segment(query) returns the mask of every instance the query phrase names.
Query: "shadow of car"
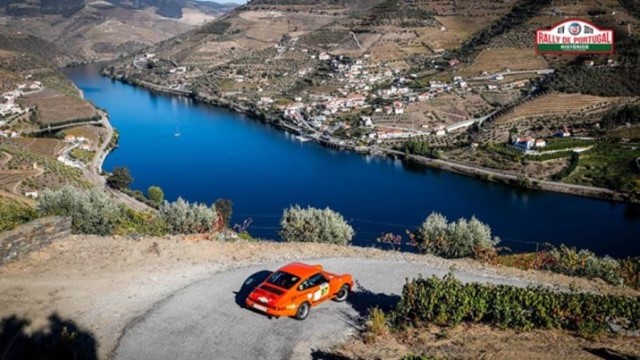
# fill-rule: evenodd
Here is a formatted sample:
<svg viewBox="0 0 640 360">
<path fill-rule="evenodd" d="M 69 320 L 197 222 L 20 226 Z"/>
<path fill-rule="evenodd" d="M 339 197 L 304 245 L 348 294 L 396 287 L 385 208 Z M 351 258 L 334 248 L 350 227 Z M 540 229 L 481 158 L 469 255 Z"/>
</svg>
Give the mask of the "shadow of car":
<svg viewBox="0 0 640 360">
<path fill-rule="evenodd" d="M 253 290 L 253 289 L 259 285 L 269 277 L 272 273 L 272 271 L 265 270 L 261 270 L 253 274 L 246 279 L 241 287 L 239 291 L 235 292 L 235 300 L 236 304 L 242 308 L 246 308 L 245 300 Z"/>
</svg>

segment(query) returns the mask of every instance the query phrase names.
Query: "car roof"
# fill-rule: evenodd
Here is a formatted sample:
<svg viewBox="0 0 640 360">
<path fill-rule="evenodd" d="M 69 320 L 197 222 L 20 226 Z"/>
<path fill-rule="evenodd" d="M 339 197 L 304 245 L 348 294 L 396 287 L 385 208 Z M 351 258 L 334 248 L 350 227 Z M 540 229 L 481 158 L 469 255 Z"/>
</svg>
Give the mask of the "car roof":
<svg viewBox="0 0 640 360">
<path fill-rule="evenodd" d="M 279 270 L 299 277 L 303 279 L 322 271 L 322 265 L 311 265 L 298 262 L 294 262 L 284 266 L 279 269 Z"/>
</svg>

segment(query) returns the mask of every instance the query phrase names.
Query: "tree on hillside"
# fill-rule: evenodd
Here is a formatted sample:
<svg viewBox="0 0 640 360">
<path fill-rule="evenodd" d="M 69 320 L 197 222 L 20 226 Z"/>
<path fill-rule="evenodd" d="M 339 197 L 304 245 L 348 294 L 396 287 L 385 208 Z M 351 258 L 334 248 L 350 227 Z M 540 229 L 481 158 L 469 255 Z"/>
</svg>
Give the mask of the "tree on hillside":
<svg viewBox="0 0 640 360">
<path fill-rule="evenodd" d="M 162 189 L 160 187 L 156 186 L 150 186 L 147 191 L 147 197 L 155 204 L 160 205 L 163 203 L 164 199 L 164 193 Z"/>
<path fill-rule="evenodd" d="M 107 179 L 107 185 L 110 187 L 118 190 L 127 189 L 134 180 L 131 176 L 128 168 L 124 167 L 116 167 L 113 171 L 111 175 Z"/>
<path fill-rule="evenodd" d="M 280 234 L 283 240 L 289 242 L 306 242 L 329 243 L 345 245 L 350 243 L 354 235 L 354 230 L 344 219 L 342 215 L 328 208 L 323 210 L 312 208 L 303 209 L 297 205 L 285 210 L 280 223 L 281 227 Z"/>
<path fill-rule="evenodd" d="M 228 228 L 233 212 L 233 204 L 231 200 L 225 199 L 219 199 L 214 203 L 215 207 L 222 219 L 224 225 Z"/>
<path fill-rule="evenodd" d="M 432 213 L 418 229 L 414 234 L 416 244 L 422 252 L 428 253 L 447 258 L 480 257 L 489 252 L 494 253 L 497 251 L 496 246 L 500 241 L 498 237 L 493 237 L 490 227 L 474 217 L 470 220 L 462 219 L 452 222 L 448 222 L 447 218 L 438 213 Z"/>
</svg>

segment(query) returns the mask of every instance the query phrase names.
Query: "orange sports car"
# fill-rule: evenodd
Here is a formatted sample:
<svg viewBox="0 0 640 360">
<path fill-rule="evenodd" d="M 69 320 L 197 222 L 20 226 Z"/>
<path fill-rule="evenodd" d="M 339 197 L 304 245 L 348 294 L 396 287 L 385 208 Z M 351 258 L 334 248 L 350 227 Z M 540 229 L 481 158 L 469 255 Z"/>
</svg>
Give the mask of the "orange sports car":
<svg viewBox="0 0 640 360">
<path fill-rule="evenodd" d="M 252 291 L 246 299 L 246 305 L 251 308 L 275 317 L 288 316 L 294 317 L 299 320 L 304 320 L 308 315 L 311 307 L 330 299 L 341 303 L 346 300 L 354 284 L 353 277 L 349 274 L 337 275 L 324 271 L 322 265 L 309 265 L 301 263 L 291 263 L 274 272 L 263 282 Z"/>
</svg>

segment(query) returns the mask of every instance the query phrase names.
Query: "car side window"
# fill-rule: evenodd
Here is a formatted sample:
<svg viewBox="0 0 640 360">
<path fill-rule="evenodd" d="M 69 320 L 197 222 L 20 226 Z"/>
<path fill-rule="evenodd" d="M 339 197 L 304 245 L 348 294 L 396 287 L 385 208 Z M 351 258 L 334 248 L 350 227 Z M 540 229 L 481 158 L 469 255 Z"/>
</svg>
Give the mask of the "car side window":
<svg viewBox="0 0 640 360">
<path fill-rule="evenodd" d="M 317 286 L 323 283 L 327 282 L 327 281 L 321 273 L 320 273 L 313 275 L 306 280 L 300 285 L 298 289 L 301 291 Z"/>
</svg>

